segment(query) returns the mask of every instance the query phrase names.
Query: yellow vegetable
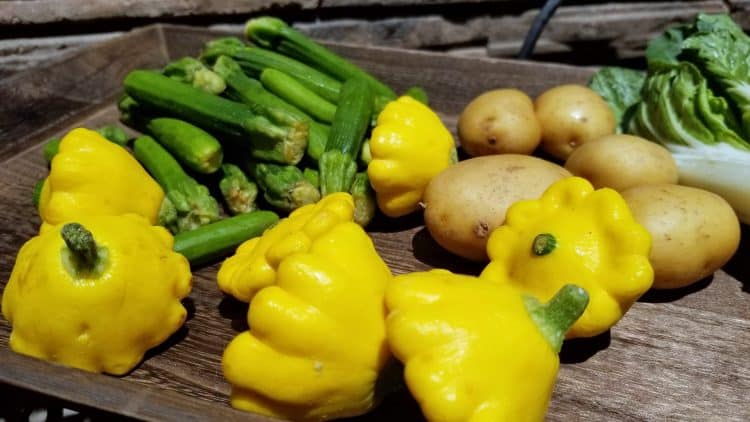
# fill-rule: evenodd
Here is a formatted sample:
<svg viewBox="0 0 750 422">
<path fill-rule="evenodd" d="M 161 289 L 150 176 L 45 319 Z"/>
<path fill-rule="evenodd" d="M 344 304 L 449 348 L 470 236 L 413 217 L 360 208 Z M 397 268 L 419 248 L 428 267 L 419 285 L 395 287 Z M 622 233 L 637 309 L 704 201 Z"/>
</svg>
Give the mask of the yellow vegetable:
<svg viewBox="0 0 750 422">
<path fill-rule="evenodd" d="M 586 307 L 588 296 L 580 287 L 566 285 L 548 304 L 542 304 L 507 284 L 491 283 L 469 276 L 453 274 L 444 269 L 396 276 L 386 290 L 388 342 L 394 355 L 405 364 L 405 382 L 427 418 L 431 422 L 496 421 L 543 421 L 553 388 L 559 363 L 558 354 L 565 332 Z"/>
<path fill-rule="evenodd" d="M 218 271 L 217 280 L 220 290 L 244 302 L 249 302 L 259 290 L 274 283 L 279 262 L 288 255 L 306 249 L 315 238 L 326 232 L 333 226 L 342 222 L 353 221 L 354 215 L 354 204 L 351 194 L 340 192 L 323 197 L 319 202 L 298 208 L 275 226 L 269 229 L 261 236 L 248 240 L 239 246 L 234 255 L 225 260 Z"/>
<path fill-rule="evenodd" d="M 589 307 L 568 333 L 568 337 L 590 337 L 604 332 L 617 323 L 634 302 L 652 286 L 653 271 L 648 259 L 651 246 L 651 238 L 647 230 L 635 220 L 623 198 L 614 190 L 607 188 L 595 190 L 589 182 L 579 177 L 569 177 L 554 183 L 545 192 L 540 199 L 521 201 L 511 206 L 507 214 L 505 224 L 492 233 L 488 242 L 488 252 L 491 262 L 481 274 L 482 278 L 502 283 L 509 283 L 542 300 L 548 300 L 565 283 L 573 283 L 584 288 L 591 295 Z"/>
<path fill-rule="evenodd" d="M 372 159 L 367 170 L 371 185 L 375 191 L 378 206 L 385 215 L 392 217 L 403 216 L 419 209 L 424 190 L 431 179 L 456 161 L 456 152 L 454 140 L 437 115 L 427 106 L 408 96 L 403 96 L 389 103 L 379 115 L 376 126 L 372 131 L 369 146 Z"/>
<path fill-rule="evenodd" d="M 80 128 L 71 131 L 61 140 L 58 152 L 52 160 L 50 172 L 44 183 L 40 194 L 39 213 L 44 223 L 57 224 L 73 220 L 85 215 L 118 215 L 128 213 L 133 213 L 143 216 L 152 224 L 156 224 L 164 193 L 161 188 L 126 149 L 106 139 L 96 132 L 88 129 Z"/>
<path fill-rule="evenodd" d="M 253 298 L 248 311 L 249 330 L 237 336 L 225 350 L 222 363 L 225 377 L 232 385 L 231 406 L 244 410 L 294 420 L 319 421 L 363 414 L 371 409 L 380 399 L 375 390 L 381 371 L 389 360 L 390 354 L 386 345 L 384 293 L 387 284 L 392 278 L 389 269 L 378 255 L 369 237 L 360 226 L 352 222 L 344 222 L 328 228 L 319 233 L 295 253 L 283 258 L 277 268 L 274 285 L 263 288 Z"/>
<path fill-rule="evenodd" d="M 164 228 L 150 225 L 143 217 L 129 214 L 117 216 L 82 216 L 73 223 L 43 226 L 40 234 L 26 242 L 20 251 L 2 298 L 2 314 L 12 325 L 9 347 L 16 352 L 86 370 L 120 375 L 129 371 L 139 363 L 145 351 L 163 342 L 184 323 L 187 312 L 179 301 L 190 293 L 191 273 L 186 258 L 172 251 L 173 238 Z"/>
</svg>

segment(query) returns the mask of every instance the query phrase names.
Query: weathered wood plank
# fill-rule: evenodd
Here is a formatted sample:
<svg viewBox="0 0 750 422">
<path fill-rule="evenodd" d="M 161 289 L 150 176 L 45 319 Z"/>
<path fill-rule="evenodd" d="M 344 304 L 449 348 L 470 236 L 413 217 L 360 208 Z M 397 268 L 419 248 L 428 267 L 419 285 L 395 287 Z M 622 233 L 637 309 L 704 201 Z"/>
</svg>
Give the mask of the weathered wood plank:
<svg viewBox="0 0 750 422">
<path fill-rule="evenodd" d="M 736 258 L 711 280 L 681 291 L 646 294 L 608 335 L 566 343 L 561 358 L 563 362 L 548 416 L 549 421 L 588 420 L 749 420 L 746 394 L 750 389 L 750 264 L 743 259 L 750 250 L 750 243 L 745 239 Z M 215 286 L 216 264 L 195 270 L 193 290 L 186 304 L 191 314 L 184 328 L 148 355 L 145 361 L 126 377 L 118 378 L 84 373 L 13 354 L 6 348 L 10 326 L 0 318 L 0 382 L 36 391 L 96 409 L 111 411 L 144 420 L 265 420 L 230 409 L 227 397 L 229 386 L 220 374 L 220 355 L 228 341 L 245 326 L 246 305 L 224 297 Z M 38 134 L 61 134 L 76 126 L 94 127 L 118 119 L 113 100 L 123 74 L 136 66 L 157 66 L 176 56 L 196 53 L 203 42 L 218 34 L 194 28 L 167 26 L 131 34 L 89 49 L 39 72 L 81 73 L 78 77 L 41 79 L 33 74 L 11 78 L 19 90 L 41 91 L 34 95 L 14 93 L 15 107 L 26 111 L 28 98 L 52 112 L 30 115 L 30 124 L 11 119 L 0 120 L 0 134 L 13 133 L 14 139 L 2 137 L 0 165 L 0 293 L 3 289 L 19 246 L 37 232 L 39 221 L 29 198 L 35 182 L 46 173 Z M 457 114 L 472 97 L 489 88 L 512 86 L 534 95 L 555 84 L 586 81 L 592 69 L 517 61 L 451 57 L 441 54 L 336 44 L 331 47 L 377 75 L 399 90 L 418 83 L 427 89 L 433 105 L 450 128 L 454 128 Z M 368 228 L 378 250 L 395 274 L 440 267 L 475 275 L 482 266 L 454 258 L 434 243 L 417 215 L 393 221 L 379 216 Z M 417 406 L 405 393 L 389 397 L 378 410 L 355 421 L 421 420 Z M 104 64 L 97 56 L 137 45 L 128 59 Z M 64 114 L 50 98 L 72 99 L 75 109 Z M 12 95 L 7 81 L 1 81 L 0 95 Z M 25 124 L 21 130 L 5 125 Z"/>
<path fill-rule="evenodd" d="M 317 0 L 256 0 L 252 1 L 232 0 L 178 0 L 162 1 L 134 0 L 125 2 L 113 1 L 69 0 L 64 1 L 50 0 L 28 0 L 24 1 L 13 0 L 0 2 L 0 25 L 11 25 L 77 21 L 84 21 L 107 18 L 150 18 L 207 15 L 226 15 L 257 12 L 278 7 L 284 7 L 308 9 L 316 7 Z"/>
</svg>

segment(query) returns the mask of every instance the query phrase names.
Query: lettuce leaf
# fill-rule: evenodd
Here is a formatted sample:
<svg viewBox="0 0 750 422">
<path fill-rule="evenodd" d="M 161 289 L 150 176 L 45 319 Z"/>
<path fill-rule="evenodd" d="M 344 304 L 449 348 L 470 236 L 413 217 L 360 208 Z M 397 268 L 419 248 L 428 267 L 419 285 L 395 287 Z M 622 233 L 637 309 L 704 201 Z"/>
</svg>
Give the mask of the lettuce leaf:
<svg viewBox="0 0 750 422">
<path fill-rule="evenodd" d="M 599 94 L 610 106 L 615 116 L 618 128 L 618 132 L 624 132 L 624 122 L 628 121 L 634 105 L 640 101 L 640 92 L 646 76 L 646 72 L 620 67 L 603 67 L 595 73 L 589 81 L 588 86 Z"/>
</svg>

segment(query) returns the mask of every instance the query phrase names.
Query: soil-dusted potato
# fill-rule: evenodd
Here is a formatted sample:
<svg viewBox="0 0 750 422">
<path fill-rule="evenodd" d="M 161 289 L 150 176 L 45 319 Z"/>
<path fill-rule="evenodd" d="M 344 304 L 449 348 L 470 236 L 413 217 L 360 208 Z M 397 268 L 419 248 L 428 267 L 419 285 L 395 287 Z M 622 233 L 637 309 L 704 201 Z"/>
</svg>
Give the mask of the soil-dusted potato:
<svg viewBox="0 0 750 422">
<path fill-rule="evenodd" d="M 609 105 L 602 99 L 600 95 L 591 89 L 582 85 L 566 84 L 549 89 L 536 98 L 535 105 L 535 111 L 542 128 L 541 146 L 544 151 L 561 160 L 565 161 L 576 147 L 593 139 L 606 135 L 615 133 L 616 125 L 616 119 Z"/>
<path fill-rule="evenodd" d="M 534 105 L 530 97 L 522 91 L 515 89 L 497 89 L 483 93 L 471 101 L 463 110 L 458 120 L 458 134 L 461 146 L 470 156 L 476 156 L 507 153 L 526 154 L 531 154 L 539 144 L 541 139 L 541 127 L 534 111 Z"/>
<path fill-rule="evenodd" d="M 574 150 L 566 161 L 565 168 L 575 175 L 585 178 L 590 181 L 595 188 L 607 187 L 620 191 L 637 185 L 666 183 L 675 185 L 678 180 L 678 171 L 677 166 L 671 154 L 667 149 L 660 145 L 640 137 L 622 134 L 615 134 L 604 136 L 583 144 Z"/>
<path fill-rule="evenodd" d="M 654 270 L 654 289 L 668 289 L 686 286 L 705 278 L 723 266 L 731 258 L 738 248 L 740 239 L 740 223 L 731 206 L 721 197 L 705 190 L 673 184 L 654 184 L 637 186 L 621 192 L 635 219 L 646 228 L 652 237 L 652 250 L 649 258 Z"/>
<path fill-rule="evenodd" d="M 423 196 L 425 224 L 434 240 L 444 248 L 457 255 L 476 261 L 487 261 L 486 242 L 491 232 L 504 222 L 508 207 L 519 200 L 539 198 L 550 185 L 559 179 L 570 176 L 569 172 L 560 166 L 536 157 L 517 154 L 503 154 L 477 157 L 462 161 L 448 168 L 433 178 L 427 187 Z"/>
</svg>

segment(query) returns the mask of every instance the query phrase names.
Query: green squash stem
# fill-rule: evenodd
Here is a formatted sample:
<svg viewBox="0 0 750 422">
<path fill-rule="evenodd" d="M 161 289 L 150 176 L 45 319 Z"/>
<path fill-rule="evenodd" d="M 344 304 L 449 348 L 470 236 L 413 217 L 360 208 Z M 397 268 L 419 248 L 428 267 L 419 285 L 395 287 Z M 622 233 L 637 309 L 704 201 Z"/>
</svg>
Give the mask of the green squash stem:
<svg viewBox="0 0 750 422">
<path fill-rule="evenodd" d="M 584 312 L 589 302 L 589 295 L 583 288 L 570 284 L 566 284 L 544 305 L 535 298 L 529 295 L 524 295 L 524 302 L 530 316 L 538 328 L 555 352 L 559 353 L 566 333 Z"/>
<path fill-rule="evenodd" d="M 98 274 L 101 270 L 106 259 L 106 249 L 99 247 L 96 242 L 91 232 L 79 223 L 67 223 L 61 229 L 61 235 L 67 247 L 63 249 L 63 261 L 67 270 L 72 275 L 76 277 Z"/>
</svg>

